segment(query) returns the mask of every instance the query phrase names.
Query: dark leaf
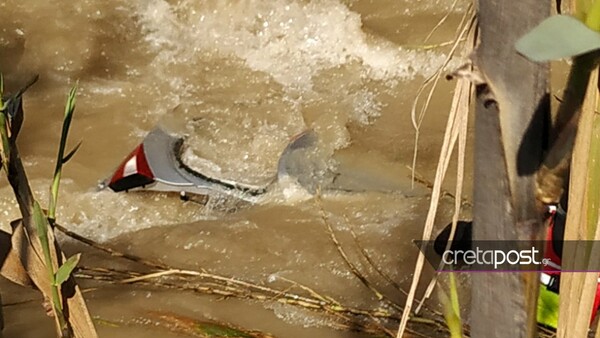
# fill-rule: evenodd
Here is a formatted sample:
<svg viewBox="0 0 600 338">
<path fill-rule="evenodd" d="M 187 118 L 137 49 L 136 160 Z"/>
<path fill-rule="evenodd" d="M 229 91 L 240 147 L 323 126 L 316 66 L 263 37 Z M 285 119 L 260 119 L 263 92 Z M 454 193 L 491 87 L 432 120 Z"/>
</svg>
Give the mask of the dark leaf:
<svg viewBox="0 0 600 338">
<path fill-rule="evenodd" d="M 63 158 L 62 163 L 63 164 L 67 163 L 75 154 L 77 152 L 80 147 L 82 143 L 82 141 L 79 141 L 77 145 Z"/>
<path fill-rule="evenodd" d="M 10 132 L 11 134 L 10 139 L 14 142 L 20 131 L 24 117 L 22 116 L 24 115 L 22 103 L 22 97 L 23 93 L 37 81 L 40 76 L 36 74 L 16 93 L 6 99 L 6 104 L 5 111 L 9 119 L 10 127 Z"/>
</svg>

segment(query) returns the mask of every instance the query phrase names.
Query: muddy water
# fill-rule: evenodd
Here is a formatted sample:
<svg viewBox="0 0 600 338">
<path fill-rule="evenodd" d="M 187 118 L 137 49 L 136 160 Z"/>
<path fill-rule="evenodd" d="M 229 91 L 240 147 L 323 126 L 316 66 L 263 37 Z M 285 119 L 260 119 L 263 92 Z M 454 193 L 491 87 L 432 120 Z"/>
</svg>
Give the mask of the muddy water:
<svg viewBox="0 0 600 338">
<path fill-rule="evenodd" d="M 348 230 L 353 229 L 361 246 L 378 266 L 407 289 L 416 253 L 410 241 L 419 237 L 429 202 L 427 188 L 411 185 L 407 165 L 411 165 L 414 133 L 410 118 L 410 106 L 420 83 L 444 61 L 448 48 L 421 49 L 425 35 L 452 6 L 452 0 L 411 1 L 383 0 L 326 1 L 154 1 L 106 2 L 93 0 L 57 4 L 3 2 L 0 13 L 0 69 L 10 92 L 36 72 L 41 78 L 25 98 L 26 121 L 20 139 L 21 152 L 38 199 L 46 201 L 61 122 L 63 100 L 69 87 L 78 81 L 79 93 L 70 143 L 83 139 L 83 146 L 65 169 L 57 220 L 72 230 L 117 249 L 161 261 L 173 267 L 207 271 L 281 289 L 290 288 L 284 278 L 301 283 L 348 306 L 370 309 L 380 305 L 375 296 L 351 274 L 332 242 L 322 219 L 322 209 L 352 261 L 361 262 L 360 249 Z M 279 183 L 258 205 L 242 205 L 214 197 L 205 207 L 163 194 L 116 194 L 94 188 L 157 123 L 187 138 L 185 160 L 190 165 L 235 181 L 260 181 L 272 175 L 279 153 L 290 137 L 311 127 L 319 136 L 319 156 L 330 170 L 349 174 L 354 185 L 344 190 L 325 190 L 319 202 L 293 184 Z M 114 286 L 101 283 L 85 294 L 102 337 L 176 337 L 154 322 L 149 313 L 161 311 L 196 319 L 211 319 L 272 333 L 279 337 L 354 337 L 362 334 L 335 330 L 335 318 L 280 303 L 244 301 L 140 286 Z M 6 307 L 7 337 L 52 337 L 51 320 L 44 319 L 37 294 L 3 283 L 5 303 L 35 300 Z M 424 177 L 433 177 L 453 84 L 442 84 L 424 121 L 417 169 Z M 427 44 L 435 44 L 451 40 L 466 4 L 460 0 L 445 24 Z M 65 239 L 69 251 L 85 251 L 85 266 L 120 266 L 126 263 L 111 260 Z M 1 220 L 4 226 L 19 213 L 4 179 L 0 187 Z M 400 304 L 404 297 L 363 262 L 359 267 L 389 297 Z M 438 224 L 448 222 L 452 201 L 444 199 Z M 32 316 L 42 324 L 33 328 L 24 318 Z"/>
</svg>

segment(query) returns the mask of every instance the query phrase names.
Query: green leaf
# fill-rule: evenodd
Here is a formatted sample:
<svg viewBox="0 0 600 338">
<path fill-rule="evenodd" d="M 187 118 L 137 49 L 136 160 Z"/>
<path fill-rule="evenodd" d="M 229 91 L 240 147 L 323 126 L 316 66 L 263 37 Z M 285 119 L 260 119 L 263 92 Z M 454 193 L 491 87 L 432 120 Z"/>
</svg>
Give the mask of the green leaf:
<svg viewBox="0 0 600 338">
<path fill-rule="evenodd" d="M 33 215 L 33 219 L 35 224 L 38 236 L 42 242 L 42 246 L 43 244 L 48 242 L 47 232 L 48 230 L 48 225 L 47 220 L 38 202 L 34 201 Z"/>
<path fill-rule="evenodd" d="M 445 311 L 444 315 L 452 338 L 463 338 L 462 326 L 462 322 L 460 313 L 459 298 L 458 293 L 457 286 L 454 273 L 450 273 L 450 300 L 446 299 L 444 305 Z"/>
<path fill-rule="evenodd" d="M 82 141 L 79 141 L 77 145 L 63 158 L 62 163 L 64 164 L 66 163 L 73 157 L 80 147 L 82 143 Z"/>
<path fill-rule="evenodd" d="M 81 254 L 77 254 L 72 256 L 61 266 L 59 268 L 55 275 L 54 285 L 59 286 L 67 280 L 70 276 L 72 272 L 77 265 L 80 259 Z"/>
<path fill-rule="evenodd" d="M 545 286 L 540 286 L 538 299 L 537 310 L 537 322 L 539 323 L 556 329 L 558 325 L 559 303 L 560 305 L 559 295 L 553 292 L 548 290 Z"/>
<path fill-rule="evenodd" d="M 66 146 L 69 130 L 75 107 L 77 88 L 77 83 L 69 92 L 65 108 L 63 123 L 57 159 L 53 179 L 50 190 L 51 191 L 48 212 L 48 216 L 52 223 L 55 219 L 57 202 L 61 177 L 63 164 L 67 162 L 74 154 L 79 146 L 79 145 L 65 157 L 64 153 Z"/>
<path fill-rule="evenodd" d="M 589 28 L 583 23 L 574 17 L 563 15 L 557 15 L 548 18 L 516 42 L 516 47 L 517 51 L 533 61 L 541 62 L 576 56 L 600 49 L 600 33 Z"/>
</svg>

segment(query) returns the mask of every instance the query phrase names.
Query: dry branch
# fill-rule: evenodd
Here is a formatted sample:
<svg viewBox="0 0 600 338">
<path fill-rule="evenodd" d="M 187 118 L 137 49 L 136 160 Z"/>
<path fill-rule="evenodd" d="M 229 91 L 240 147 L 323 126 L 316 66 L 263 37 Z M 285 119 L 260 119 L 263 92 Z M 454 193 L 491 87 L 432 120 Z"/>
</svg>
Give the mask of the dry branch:
<svg viewBox="0 0 600 338">
<path fill-rule="evenodd" d="M 460 133 L 465 131 L 463 127 L 467 125 L 461 122 L 466 120 L 468 112 L 461 108 L 461 112 L 457 107 L 461 100 L 465 101 L 464 93 L 458 93 L 453 102 L 448 118 L 447 124 L 435 178 L 429 210 L 423 231 L 423 240 L 426 241 L 430 239 L 432 233 L 439 200 L 441 196 L 441 185 L 444 179 L 450 161 L 451 155 Z M 415 267 L 411 287 L 406 302 L 405 308 L 397 335 L 398 338 L 403 337 L 409 319 L 421 274 L 424 266 L 425 258 L 421 250 L 419 253 Z M 470 32 L 475 22 L 473 17 L 468 21 L 464 21 L 469 15 L 470 11 L 468 11 L 463 19 L 463 23 L 459 29 L 461 37 Z M 459 79 L 463 86 L 469 86 L 466 79 Z M 460 206 L 460 200 L 461 196 L 457 196 L 458 200 L 456 205 Z M 443 70 L 442 69 L 438 71 L 438 78 Z"/>
<path fill-rule="evenodd" d="M 303 293 L 294 293 L 288 288 L 281 290 L 260 285 L 234 278 L 212 274 L 202 271 L 180 269 L 133 255 L 120 252 L 68 230 L 57 223 L 56 228 L 69 237 L 115 257 L 119 257 L 155 270 L 150 273 L 143 273 L 138 271 L 122 270 L 103 267 L 92 267 L 80 266 L 76 274 L 77 278 L 89 279 L 104 283 L 118 284 L 127 283 L 199 293 L 225 297 L 233 297 L 241 299 L 248 299 L 264 302 L 275 302 L 303 308 L 328 314 L 339 320 L 334 328 L 348 330 L 358 330 L 369 333 L 388 335 L 389 331 L 385 324 L 391 325 L 399 320 L 400 316 L 399 310 L 394 308 L 388 309 L 381 308 L 369 309 L 358 308 L 345 305 L 329 296 L 320 294 L 308 286 L 284 278 L 278 277 L 283 281 L 303 291 Z M 426 336 L 419 332 L 423 330 L 436 331 L 446 331 L 442 317 L 437 314 L 433 314 L 432 319 L 414 316 L 410 321 L 412 327 L 407 331 L 416 336 Z"/>
<path fill-rule="evenodd" d="M 324 210 L 318 194 L 315 198 L 316 203 L 319 208 L 321 214 L 321 218 L 332 241 L 341 257 L 352 273 L 354 275 L 376 296 L 378 300 L 387 302 L 386 303 L 399 311 L 403 311 L 401 307 L 382 294 L 360 271 L 355 264 L 351 262 L 338 240 L 328 219 L 325 210 Z"/>
</svg>

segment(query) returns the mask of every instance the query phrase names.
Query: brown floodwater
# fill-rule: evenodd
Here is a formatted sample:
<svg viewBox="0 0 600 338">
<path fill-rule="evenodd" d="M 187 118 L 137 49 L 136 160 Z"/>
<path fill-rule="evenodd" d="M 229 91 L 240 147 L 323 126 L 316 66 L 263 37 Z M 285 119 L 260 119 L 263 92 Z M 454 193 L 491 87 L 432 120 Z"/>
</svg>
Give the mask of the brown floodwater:
<svg viewBox="0 0 600 338">
<path fill-rule="evenodd" d="M 82 140 L 82 147 L 64 169 L 57 220 L 69 229 L 115 249 L 161 262 L 174 268 L 204 271 L 306 296 L 307 291 L 288 281 L 303 284 L 321 295 L 334 298 L 344 306 L 372 310 L 384 305 L 350 270 L 336 248 L 323 221 L 323 213 L 349 257 L 372 283 L 393 301 L 401 305 L 405 296 L 379 275 L 360 253 L 363 248 L 377 267 L 408 291 L 417 252 L 412 241 L 420 238 L 429 203 L 429 190 L 421 184 L 411 185 L 410 176 L 415 133 L 410 116 L 411 105 L 422 82 L 442 64 L 450 47 L 423 48 L 425 36 L 449 10 L 451 16 L 426 44 L 435 45 L 452 40 L 467 1 L 439 0 L 357 0 L 117 1 L 90 0 L 29 3 L 11 0 L 0 3 L 0 67 L 7 91 L 13 91 L 33 74 L 40 74 L 40 81 L 25 95 L 26 120 L 18 143 L 36 197 L 46 203 L 61 126 L 64 100 L 71 85 L 78 84 L 77 106 L 69 144 Z M 311 127 L 319 136 L 318 154 L 330 171 L 349 177 L 346 186 L 326 188 L 317 199 L 291 182 L 279 182 L 256 204 L 239 203 L 223 196 L 213 196 L 205 206 L 167 194 L 96 191 L 96 187 L 157 123 L 186 137 L 185 162 L 234 181 L 260 181 L 273 174 L 279 153 L 290 137 Z M 366 334 L 339 328 L 340 317 L 268 299 L 262 301 L 207 295 L 203 293 L 141 285 L 125 285 L 79 279 L 101 337 L 182 337 L 158 319 L 156 313 L 196 320 L 213 320 L 282 337 L 362 337 Z M 6 325 L 5 337 L 53 337 L 52 321 L 45 316 L 38 293 L 1 281 Z M 454 83 L 441 82 L 422 125 L 416 169 L 424 178 L 433 179 Z M 147 268 L 102 254 L 61 235 L 66 253 L 83 252 L 82 265 L 147 272 Z M 20 217 L 11 191 L 3 177 L 0 182 L 0 224 L 7 230 L 9 221 Z M 443 197 L 437 223 L 439 228 L 450 220 L 453 200 Z M 446 188 L 451 190 L 456 169 L 450 169 Z M 381 322 L 393 330 L 397 321 Z M 429 307 L 440 308 L 435 297 Z"/>
</svg>

